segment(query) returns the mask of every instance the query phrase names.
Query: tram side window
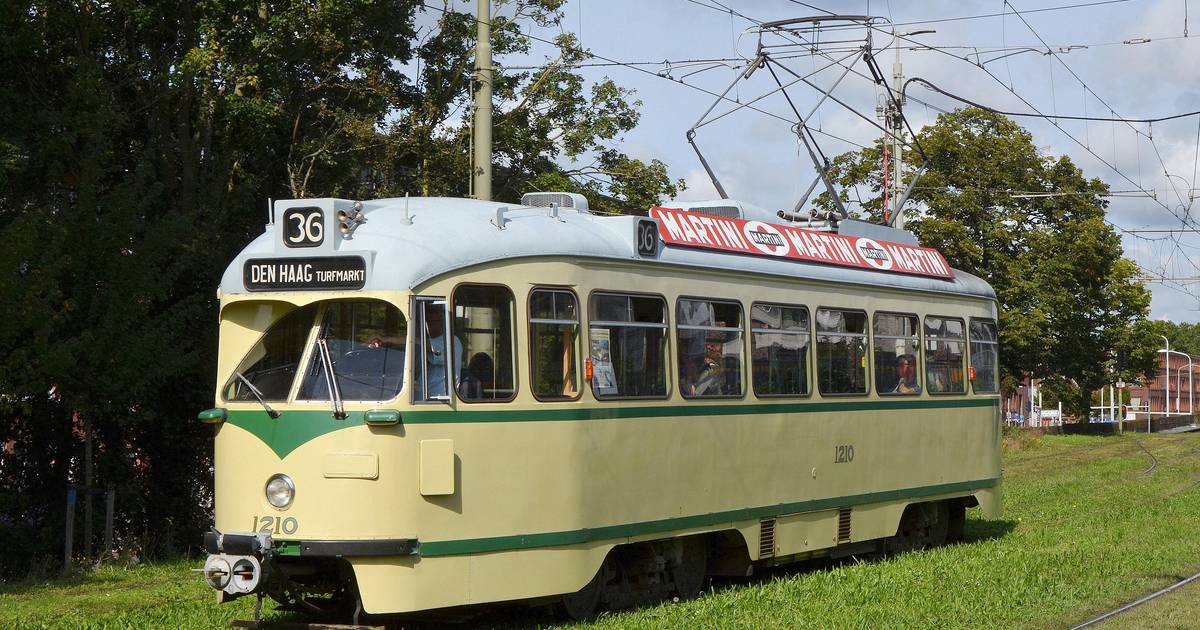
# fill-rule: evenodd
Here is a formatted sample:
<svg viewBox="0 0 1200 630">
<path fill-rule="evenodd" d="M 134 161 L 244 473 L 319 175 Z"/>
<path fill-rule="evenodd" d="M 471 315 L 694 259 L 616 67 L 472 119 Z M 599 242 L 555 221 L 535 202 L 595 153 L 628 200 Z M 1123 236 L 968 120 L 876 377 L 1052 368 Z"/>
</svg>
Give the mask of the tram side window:
<svg viewBox="0 0 1200 630">
<path fill-rule="evenodd" d="M 970 319 L 970 361 L 971 367 L 974 372 L 973 388 L 976 393 L 994 393 L 998 391 L 998 346 L 996 325 L 993 321 Z"/>
<path fill-rule="evenodd" d="M 809 394 L 809 380 L 808 369 L 810 345 L 810 333 L 809 312 L 806 307 L 793 307 L 763 304 L 753 304 L 751 311 L 752 368 L 754 389 L 757 396 L 805 396 Z"/>
<path fill-rule="evenodd" d="M 819 388 L 822 395 L 855 394 L 865 394 L 867 390 L 866 378 L 867 348 L 867 316 L 865 312 L 833 309 L 818 309 L 816 313 L 816 338 Z"/>
<path fill-rule="evenodd" d="M 689 299 L 679 299 L 677 303 L 677 316 L 678 366 L 680 390 L 684 398 L 704 398 L 738 396 L 742 395 L 741 365 L 743 344 L 741 322 L 741 307 L 739 303 Z"/>
<path fill-rule="evenodd" d="M 873 325 L 873 336 L 876 392 L 882 395 L 920 395 L 921 387 L 918 370 L 917 356 L 919 351 L 919 323 L 916 315 L 875 313 Z"/>
<path fill-rule="evenodd" d="M 561 290 L 537 289 L 530 294 L 530 316 L 531 374 L 533 395 L 540 400 L 572 400 L 579 396 L 577 362 L 577 351 L 579 331 L 578 305 L 575 295 L 571 291 Z"/>
<path fill-rule="evenodd" d="M 463 350 L 461 362 L 455 365 L 452 374 L 456 374 L 456 387 L 459 398 L 467 402 L 509 400 L 515 396 L 514 297 L 507 287 L 487 285 L 463 285 L 456 289 L 453 298 L 453 335 L 461 342 Z"/>
<path fill-rule="evenodd" d="M 225 387 L 225 399 L 231 401 L 256 400 L 255 392 L 266 401 L 283 401 L 287 399 L 314 322 L 318 305 L 312 304 L 294 310 L 272 324 L 243 360 Z"/>
<path fill-rule="evenodd" d="M 332 373 L 342 400 L 382 401 L 394 398 L 401 390 L 404 370 L 407 323 L 402 313 L 393 305 L 380 301 L 355 300 L 330 302 L 325 307 L 316 347 L 297 396 L 302 400 L 329 400 L 330 396 L 327 374 Z M 327 350 L 332 369 L 327 371 L 322 354 L 321 343 Z"/>
<path fill-rule="evenodd" d="M 925 350 L 926 382 L 930 393 L 965 393 L 964 352 L 965 354 L 964 322 L 960 319 L 929 315 L 925 319 Z"/>
<path fill-rule="evenodd" d="M 596 293 L 589 299 L 589 356 L 592 366 L 592 388 L 596 398 L 617 398 L 662 397 L 667 396 L 667 304 L 661 297 Z"/>
<path fill-rule="evenodd" d="M 448 373 L 462 365 L 462 342 L 457 338 L 446 333 L 446 303 L 444 299 L 429 297 L 419 297 L 413 301 L 413 322 L 416 332 L 414 337 L 415 345 L 413 349 L 413 402 L 437 402 L 444 403 L 449 401 Z"/>
</svg>

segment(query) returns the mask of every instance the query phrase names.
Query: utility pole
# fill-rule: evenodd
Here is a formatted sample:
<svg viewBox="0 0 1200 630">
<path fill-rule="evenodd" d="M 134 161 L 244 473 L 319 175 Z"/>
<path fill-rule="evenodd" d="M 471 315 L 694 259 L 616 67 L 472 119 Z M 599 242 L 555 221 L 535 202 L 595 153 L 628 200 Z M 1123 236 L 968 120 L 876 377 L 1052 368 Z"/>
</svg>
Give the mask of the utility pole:
<svg viewBox="0 0 1200 630">
<path fill-rule="evenodd" d="M 889 107 L 888 125 L 891 130 L 892 152 L 893 163 L 892 172 L 893 181 L 892 188 L 892 212 L 896 213 L 895 228 L 904 229 L 904 217 L 899 204 L 904 192 L 902 180 L 903 157 L 902 153 L 903 121 L 901 109 L 904 104 L 902 98 L 903 73 L 900 58 L 900 47 L 897 40 L 895 44 L 895 60 L 893 66 L 893 89 L 896 107 Z"/>
<path fill-rule="evenodd" d="M 478 0 L 477 33 L 477 40 L 475 62 L 475 80 L 473 128 L 472 187 L 476 199 L 485 200 L 492 200 L 492 98 L 494 70 L 492 64 L 492 54 L 490 40 L 490 0 Z"/>
<path fill-rule="evenodd" d="M 891 96 L 882 109 L 877 107 L 877 115 L 882 115 L 886 129 L 884 141 L 885 199 L 885 208 L 890 207 L 890 211 L 895 217 L 891 224 L 900 229 L 904 229 L 905 222 L 901 203 L 905 198 L 905 188 L 903 182 L 903 155 L 904 121 L 902 110 L 905 101 L 902 94 L 903 84 L 903 71 L 900 56 L 900 39 L 918 35 L 936 33 L 932 28 L 897 34 L 893 28 L 893 44 L 895 51 L 891 91 Z"/>
<path fill-rule="evenodd" d="M 1035 409 L 1034 386 L 1034 379 L 1030 373 L 1028 390 L 1029 398 L 1029 409 L 1028 426 L 1034 426 L 1033 421 Z"/>
<path fill-rule="evenodd" d="M 84 415 L 82 424 L 85 435 L 85 512 L 84 535 L 84 556 L 89 564 L 92 560 L 93 510 L 93 503 L 92 488 L 94 484 L 94 472 L 93 439 L 90 418 Z"/>
</svg>

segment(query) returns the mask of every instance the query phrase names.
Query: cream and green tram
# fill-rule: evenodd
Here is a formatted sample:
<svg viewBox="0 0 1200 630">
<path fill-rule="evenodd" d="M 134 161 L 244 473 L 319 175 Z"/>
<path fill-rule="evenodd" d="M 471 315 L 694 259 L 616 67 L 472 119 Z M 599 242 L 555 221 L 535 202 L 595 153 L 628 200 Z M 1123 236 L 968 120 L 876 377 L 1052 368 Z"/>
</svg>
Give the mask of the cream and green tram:
<svg viewBox="0 0 1200 630">
<path fill-rule="evenodd" d="M 995 294 L 985 281 L 941 266 L 930 249 L 656 207 L 654 218 L 592 216 L 579 196 L 559 195 L 546 208 L 459 199 L 291 200 L 275 202 L 273 221 L 229 266 L 222 280 L 216 406 L 199 417 L 215 426 L 215 525 L 205 537 L 205 578 L 223 600 L 254 593 L 307 610 L 340 599 L 369 614 L 392 614 L 511 600 L 561 601 L 573 617 L 654 597 L 697 593 L 708 575 L 749 575 L 754 568 L 810 558 L 925 547 L 962 536 L 965 508 L 979 506 L 987 519 L 1000 515 L 1000 475 Z M 855 260 L 844 242 L 857 242 L 869 266 Z"/>
</svg>

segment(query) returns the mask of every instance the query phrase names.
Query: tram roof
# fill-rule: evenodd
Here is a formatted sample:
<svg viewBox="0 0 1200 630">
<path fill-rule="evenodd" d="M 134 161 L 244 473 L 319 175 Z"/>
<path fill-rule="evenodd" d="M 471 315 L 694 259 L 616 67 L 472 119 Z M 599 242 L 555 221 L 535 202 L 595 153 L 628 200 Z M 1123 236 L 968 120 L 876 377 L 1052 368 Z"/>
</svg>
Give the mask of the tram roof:
<svg viewBox="0 0 1200 630">
<path fill-rule="evenodd" d="M 361 202 L 365 220 L 347 239 L 337 232 L 336 210 L 350 208 L 352 201 L 337 199 L 280 200 L 275 203 L 275 220 L 230 263 L 223 276 L 220 289 L 224 295 L 247 293 L 242 272 L 247 260 L 362 255 L 368 262 L 364 291 L 406 291 L 436 277 L 473 266 L 508 259 L 539 257 L 587 258 L 640 263 L 644 265 L 676 265 L 703 270 L 719 270 L 880 288 L 962 295 L 994 300 L 995 292 L 983 279 L 956 269 L 951 280 L 946 279 L 666 245 L 660 245 L 658 257 L 648 258 L 637 255 L 635 238 L 638 216 L 601 216 L 561 207 L 556 218 L 549 209 L 457 198 L 390 198 Z M 281 217 L 287 209 L 312 206 L 324 210 L 324 238 L 320 247 L 290 248 L 283 245 Z M 503 207 L 503 230 L 494 224 Z"/>
</svg>

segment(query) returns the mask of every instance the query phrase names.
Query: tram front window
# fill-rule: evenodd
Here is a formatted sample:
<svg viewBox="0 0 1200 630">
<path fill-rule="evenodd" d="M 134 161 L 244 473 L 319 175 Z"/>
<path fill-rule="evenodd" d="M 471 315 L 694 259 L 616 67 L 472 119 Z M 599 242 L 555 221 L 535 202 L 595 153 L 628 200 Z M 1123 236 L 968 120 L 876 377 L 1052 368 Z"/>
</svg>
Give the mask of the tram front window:
<svg viewBox="0 0 1200 630">
<path fill-rule="evenodd" d="M 325 308 L 316 343 L 325 343 L 341 398 L 345 400 L 382 401 L 394 398 L 402 387 L 407 327 L 406 319 L 395 306 L 382 301 L 341 301 L 329 303 Z M 297 398 L 304 400 L 328 400 L 330 396 L 326 371 L 318 347 L 314 349 Z"/>
<path fill-rule="evenodd" d="M 318 309 L 317 305 L 309 305 L 293 311 L 274 323 L 251 349 L 227 384 L 225 390 L 225 399 L 232 401 L 252 401 L 256 399 L 254 389 L 266 401 L 285 401 L 289 393 Z"/>
<path fill-rule="evenodd" d="M 331 400 L 326 373 L 335 373 L 341 400 L 383 401 L 393 399 L 402 388 L 407 328 L 405 317 L 397 308 L 385 302 L 374 300 L 350 300 L 312 304 L 293 310 L 270 326 L 248 353 L 229 380 L 224 390 L 225 399 L 231 401 L 283 402 L 288 400 L 300 372 L 299 400 Z M 302 371 L 298 368 L 308 350 L 307 368 Z M 328 357 L 331 370 L 327 371 L 322 355 Z M 320 351 L 322 345 L 328 350 L 327 355 Z M 256 309 L 269 307 L 249 306 Z"/>
</svg>

